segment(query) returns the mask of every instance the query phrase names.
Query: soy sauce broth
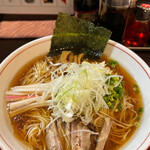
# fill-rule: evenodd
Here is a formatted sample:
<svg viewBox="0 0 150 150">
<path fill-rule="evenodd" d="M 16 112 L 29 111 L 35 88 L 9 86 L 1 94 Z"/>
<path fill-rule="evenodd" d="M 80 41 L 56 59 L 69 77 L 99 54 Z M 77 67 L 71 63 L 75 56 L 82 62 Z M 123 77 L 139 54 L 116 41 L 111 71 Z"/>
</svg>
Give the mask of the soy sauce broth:
<svg viewBox="0 0 150 150">
<path fill-rule="evenodd" d="M 136 104 L 134 104 L 134 106 L 136 110 L 140 107 L 143 107 L 142 97 L 140 93 L 136 93 L 133 89 L 133 85 L 137 84 L 133 77 L 121 66 L 118 64 L 115 69 L 115 73 L 116 72 L 121 75 L 123 75 L 123 79 L 125 82 L 125 88 L 127 93 L 130 97 L 134 97 L 135 100 L 136 98 Z M 41 57 L 38 57 L 33 60 L 26 65 L 20 70 L 12 81 L 10 85 L 10 87 L 18 85 L 20 85 L 23 79 L 23 78 L 27 72 L 33 65 L 35 62 L 44 58 L 44 56 L 39 56 Z M 15 117 L 11 118 L 11 123 L 13 127 L 14 133 L 15 136 L 21 141 L 23 141 L 24 140 L 21 133 L 21 129 L 24 124 L 24 123 L 27 118 L 25 120 L 23 114 L 21 114 Z M 106 150 L 108 150 L 111 146 L 111 150 L 115 150 L 122 146 L 123 145 L 117 145 L 109 141 L 109 138 L 106 144 L 105 149 Z M 99 62 L 106 61 L 104 62 L 108 62 L 112 59 L 104 55 L 103 54 Z M 132 133 L 131 131 L 127 138 L 127 139 L 124 144 L 131 138 L 136 129 L 137 128 L 132 128 Z M 34 149 L 36 149 L 35 147 Z"/>
</svg>

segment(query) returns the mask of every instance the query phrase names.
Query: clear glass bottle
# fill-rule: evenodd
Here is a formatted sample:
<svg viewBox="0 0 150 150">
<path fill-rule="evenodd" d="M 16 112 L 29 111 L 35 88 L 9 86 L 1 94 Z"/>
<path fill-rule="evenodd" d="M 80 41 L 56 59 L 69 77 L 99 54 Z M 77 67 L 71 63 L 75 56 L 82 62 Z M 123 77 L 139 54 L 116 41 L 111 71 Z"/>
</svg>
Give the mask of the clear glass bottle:
<svg viewBox="0 0 150 150">
<path fill-rule="evenodd" d="M 98 23 L 98 18 L 99 4 L 99 0 L 74 0 L 74 4 L 75 16 L 78 18 L 83 19 L 87 21 L 90 21 L 97 25 Z"/>
<path fill-rule="evenodd" d="M 102 0 L 102 4 L 100 16 L 100 24 L 105 27 L 112 31 L 112 34 L 111 39 L 117 41 L 117 42 L 121 42 L 122 41 L 122 37 L 128 14 L 130 6 L 130 0 Z"/>
<path fill-rule="evenodd" d="M 123 40 L 122 42 L 125 46 L 132 47 L 142 47 L 147 45 L 150 33 L 150 1 L 140 0 L 138 0 L 136 3 L 136 8 L 132 11 L 130 13 L 126 26 L 125 31 L 123 36 Z"/>
</svg>

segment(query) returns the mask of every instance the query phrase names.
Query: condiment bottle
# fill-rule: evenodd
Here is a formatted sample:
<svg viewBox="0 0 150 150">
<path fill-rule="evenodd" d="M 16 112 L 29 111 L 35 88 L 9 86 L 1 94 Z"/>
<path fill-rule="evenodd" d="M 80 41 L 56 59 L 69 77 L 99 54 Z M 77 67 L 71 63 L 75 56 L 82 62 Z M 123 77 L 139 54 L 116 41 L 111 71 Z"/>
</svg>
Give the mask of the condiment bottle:
<svg viewBox="0 0 150 150">
<path fill-rule="evenodd" d="M 74 0 L 74 4 L 75 16 L 78 18 L 83 19 L 87 21 L 90 21 L 97 25 L 98 23 L 98 18 L 99 4 L 99 0 Z"/>
<path fill-rule="evenodd" d="M 128 14 L 130 6 L 131 0 L 102 0 L 102 6 L 100 12 L 100 24 L 105 27 L 112 31 L 112 34 L 111 39 L 117 41 L 117 42 L 121 42 L 122 41 L 122 37 Z"/>
<path fill-rule="evenodd" d="M 134 11 L 131 11 L 128 19 L 124 34 L 122 43 L 126 46 L 135 47 L 139 47 L 146 46 L 148 42 L 149 35 L 150 29 L 149 30 L 150 24 L 150 1 L 148 0 L 138 0 L 136 3 L 136 9 L 135 7 Z"/>
</svg>

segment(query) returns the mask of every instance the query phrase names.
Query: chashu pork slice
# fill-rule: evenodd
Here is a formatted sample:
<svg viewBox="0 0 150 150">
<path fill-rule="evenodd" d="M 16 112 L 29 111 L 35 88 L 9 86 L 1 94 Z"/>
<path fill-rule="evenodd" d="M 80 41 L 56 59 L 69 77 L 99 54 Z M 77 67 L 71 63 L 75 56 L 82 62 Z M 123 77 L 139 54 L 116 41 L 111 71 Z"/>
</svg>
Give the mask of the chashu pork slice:
<svg viewBox="0 0 150 150">
<path fill-rule="evenodd" d="M 76 121 L 75 121 L 71 123 L 71 142 L 72 150 L 91 150 L 95 149 L 96 137 L 96 135 L 93 135 L 90 133 L 91 131 L 87 126 L 83 125 L 83 124 Z"/>
<path fill-rule="evenodd" d="M 99 136 L 97 140 L 97 142 L 96 149 L 94 150 L 103 150 L 105 145 L 110 132 L 112 125 L 113 122 L 110 118 L 106 117 L 105 120 L 104 124 L 101 131 Z"/>
<path fill-rule="evenodd" d="M 62 145 L 59 133 L 57 129 L 56 123 L 54 123 L 56 122 L 52 123 L 47 131 L 46 136 L 46 141 L 47 149 L 50 150 L 63 150 L 63 145 Z"/>
</svg>

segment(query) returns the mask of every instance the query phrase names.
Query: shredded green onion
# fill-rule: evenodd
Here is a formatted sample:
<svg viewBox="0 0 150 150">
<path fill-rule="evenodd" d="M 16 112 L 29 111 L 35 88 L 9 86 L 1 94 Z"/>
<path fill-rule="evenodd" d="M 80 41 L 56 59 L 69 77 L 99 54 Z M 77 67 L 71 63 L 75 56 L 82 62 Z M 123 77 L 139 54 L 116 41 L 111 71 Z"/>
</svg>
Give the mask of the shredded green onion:
<svg viewBox="0 0 150 150">
<path fill-rule="evenodd" d="M 141 92 L 140 91 L 139 88 L 137 84 L 134 84 L 133 86 L 133 90 L 137 93 Z"/>
<path fill-rule="evenodd" d="M 139 127 L 140 123 L 139 122 L 135 122 L 134 125 L 136 128 Z"/>
<path fill-rule="evenodd" d="M 122 109 L 121 102 L 120 100 L 124 92 L 124 90 L 122 82 L 123 76 L 115 74 L 113 74 L 112 70 L 108 67 L 107 67 L 105 62 L 91 64 L 93 63 L 83 62 L 81 63 L 83 64 L 69 63 L 59 65 L 56 69 L 51 72 L 51 81 L 48 83 L 40 83 L 29 85 L 12 87 L 10 91 L 15 94 L 19 92 L 23 93 L 29 92 L 34 93 L 42 95 L 37 102 L 41 104 L 46 101 L 50 100 L 49 105 L 49 109 L 53 108 L 53 112 L 52 114 L 54 118 L 60 117 L 64 122 L 70 122 L 78 118 L 80 118 L 85 125 L 89 124 L 93 118 L 93 112 L 98 115 L 100 108 L 110 109 L 114 108 L 117 101 L 118 105 L 115 109 L 115 113 Z"/>
<path fill-rule="evenodd" d="M 118 64 L 118 63 L 119 62 L 115 61 L 112 60 L 108 62 L 107 65 L 111 67 L 111 68 L 115 68 Z"/>
<path fill-rule="evenodd" d="M 92 119 L 93 110 L 97 114 L 98 112 L 102 107 L 108 109 L 115 106 L 114 105 L 115 102 L 114 99 L 115 96 L 117 100 L 117 92 L 115 92 L 114 88 L 118 89 L 116 88 L 121 85 L 120 84 L 122 80 L 123 77 L 119 75 L 112 75 L 110 69 L 106 66 L 105 62 L 104 62 L 97 64 L 91 64 L 87 62 L 83 62 L 82 64 L 78 64 L 74 63 L 70 64 L 63 64 L 52 73 L 51 90 L 53 105 L 55 105 L 53 110 L 53 114 L 55 117 L 60 116 L 62 117 L 63 121 L 68 122 L 69 122 L 77 118 L 80 118 L 84 124 L 88 124 Z M 111 87 L 115 93 L 112 98 L 112 101 L 106 99 L 110 99 L 111 95 L 112 95 L 110 91 Z M 57 76 L 57 72 L 61 72 L 61 76 Z M 109 73 L 109 76 L 105 75 Z"/>
<path fill-rule="evenodd" d="M 143 112 L 143 108 L 141 107 L 137 110 L 138 114 L 142 114 Z"/>
</svg>

